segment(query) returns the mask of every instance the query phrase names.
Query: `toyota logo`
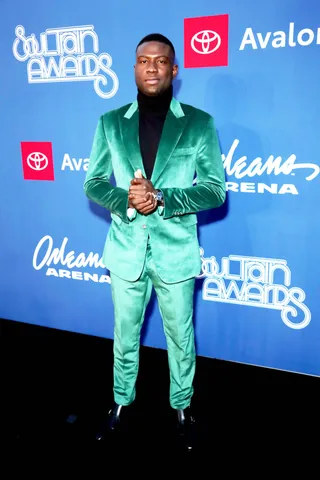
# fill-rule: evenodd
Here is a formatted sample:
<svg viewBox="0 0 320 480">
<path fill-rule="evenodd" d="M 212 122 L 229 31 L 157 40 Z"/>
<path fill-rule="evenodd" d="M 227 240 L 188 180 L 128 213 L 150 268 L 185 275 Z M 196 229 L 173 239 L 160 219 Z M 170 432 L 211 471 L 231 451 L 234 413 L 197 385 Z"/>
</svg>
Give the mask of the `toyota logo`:
<svg viewBox="0 0 320 480">
<path fill-rule="evenodd" d="M 205 54 L 210 54 L 216 51 L 220 47 L 221 43 L 221 38 L 219 34 L 211 30 L 204 30 L 197 33 L 192 37 L 191 42 L 191 46 L 193 50 L 197 53 L 207 55 Z"/>
<path fill-rule="evenodd" d="M 39 171 L 43 170 L 47 167 L 49 162 L 48 159 L 43 153 L 39 152 L 34 152 L 30 154 L 29 154 L 27 158 L 27 163 L 29 167 L 33 170 Z"/>
</svg>

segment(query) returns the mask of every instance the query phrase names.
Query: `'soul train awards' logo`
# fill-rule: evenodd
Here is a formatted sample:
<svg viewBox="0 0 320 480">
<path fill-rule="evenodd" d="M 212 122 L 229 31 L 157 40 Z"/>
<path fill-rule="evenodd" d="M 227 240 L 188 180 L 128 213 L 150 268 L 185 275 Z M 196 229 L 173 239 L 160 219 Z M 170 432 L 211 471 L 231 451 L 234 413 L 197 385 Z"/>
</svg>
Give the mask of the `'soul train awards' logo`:
<svg viewBox="0 0 320 480">
<path fill-rule="evenodd" d="M 16 59 L 21 62 L 27 61 L 28 83 L 78 82 L 85 81 L 93 81 L 95 91 L 101 98 L 108 99 L 115 95 L 119 87 L 118 77 L 112 69 L 112 57 L 107 53 L 98 54 L 99 50 L 99 41 L 93 25 L 80 26 L 61 28 L 51 28 L 40 34 L 40 41 L 33 33 L 27 37 L 23 26 L 19 25 L 15 30 L 16 38 L 13 44 L 13 53 Z M 86 48 L 90 48 L 95 53 L 86 53 Z"/>
<path fill-rule="evenodd" d="M 304 303 L 306 296 L 305 292 L 299 287 L 291 286 L 291 272 L 286 260 L 280 259 L 233 255 L 221 258 L 220 266 L 215 256 L 206 259 L 203 248 L 200 248 L 202 263 L 202 271 L 198 278 L 203 278 L 202 296 L 204 300 L 227 303 L 266 309 L 277 310 L 281 312 L 281 318 L 285 325 L 293 329 L 302 329 L 309 325 L 311 318 L 311 313 L 309 309 Z"/>
</svg>

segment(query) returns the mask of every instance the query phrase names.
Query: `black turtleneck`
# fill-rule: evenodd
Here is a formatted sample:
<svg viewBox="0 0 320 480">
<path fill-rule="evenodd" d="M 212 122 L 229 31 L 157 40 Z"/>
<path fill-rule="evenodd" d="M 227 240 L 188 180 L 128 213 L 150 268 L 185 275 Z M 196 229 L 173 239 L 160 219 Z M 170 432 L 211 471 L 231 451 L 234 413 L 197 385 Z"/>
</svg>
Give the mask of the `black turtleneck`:
<svg viewBox="0 0 320 480">
<path fill-rule="evenodd" d="M 150 179 L 151 177 L 158 148 L 165 120 L 170 104 L 172 97 L 172 85 L 169 89 L 157 96 L 148 96 L 144 94 L 139 90 L 137 97 L 139 112 L 139 135 L 140 149 L 147 178 Z"/>
</svg>

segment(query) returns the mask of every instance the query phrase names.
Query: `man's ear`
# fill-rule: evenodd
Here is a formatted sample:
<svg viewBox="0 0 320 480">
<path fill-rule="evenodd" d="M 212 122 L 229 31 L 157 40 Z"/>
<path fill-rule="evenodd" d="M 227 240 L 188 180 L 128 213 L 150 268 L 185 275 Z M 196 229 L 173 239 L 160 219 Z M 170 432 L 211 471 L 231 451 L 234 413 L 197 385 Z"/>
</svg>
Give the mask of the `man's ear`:
<svg viewBox="0 0 320 480">
<path fill-rule="evenodd" d="M 173 79 L 177 76 L 178 72 L 178 65 L 176 64 L 174 64 L 172 70 L 173 75 Z"/>
</svg>

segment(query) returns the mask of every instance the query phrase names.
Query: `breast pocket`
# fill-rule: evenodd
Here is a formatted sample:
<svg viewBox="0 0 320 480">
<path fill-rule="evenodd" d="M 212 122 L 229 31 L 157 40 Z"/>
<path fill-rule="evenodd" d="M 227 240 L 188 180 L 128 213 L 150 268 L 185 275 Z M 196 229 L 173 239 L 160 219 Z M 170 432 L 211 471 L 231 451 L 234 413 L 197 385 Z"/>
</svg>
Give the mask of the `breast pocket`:
<svg viewBox="0 0 320 480">
<path fill-rule="evenodd" d="M 190 147 L 178 147 L 173 151 L 172 156 L 188 156 L 194 154 L 196 150 L 196 147 L 192 146 Z"/>
</svg>

